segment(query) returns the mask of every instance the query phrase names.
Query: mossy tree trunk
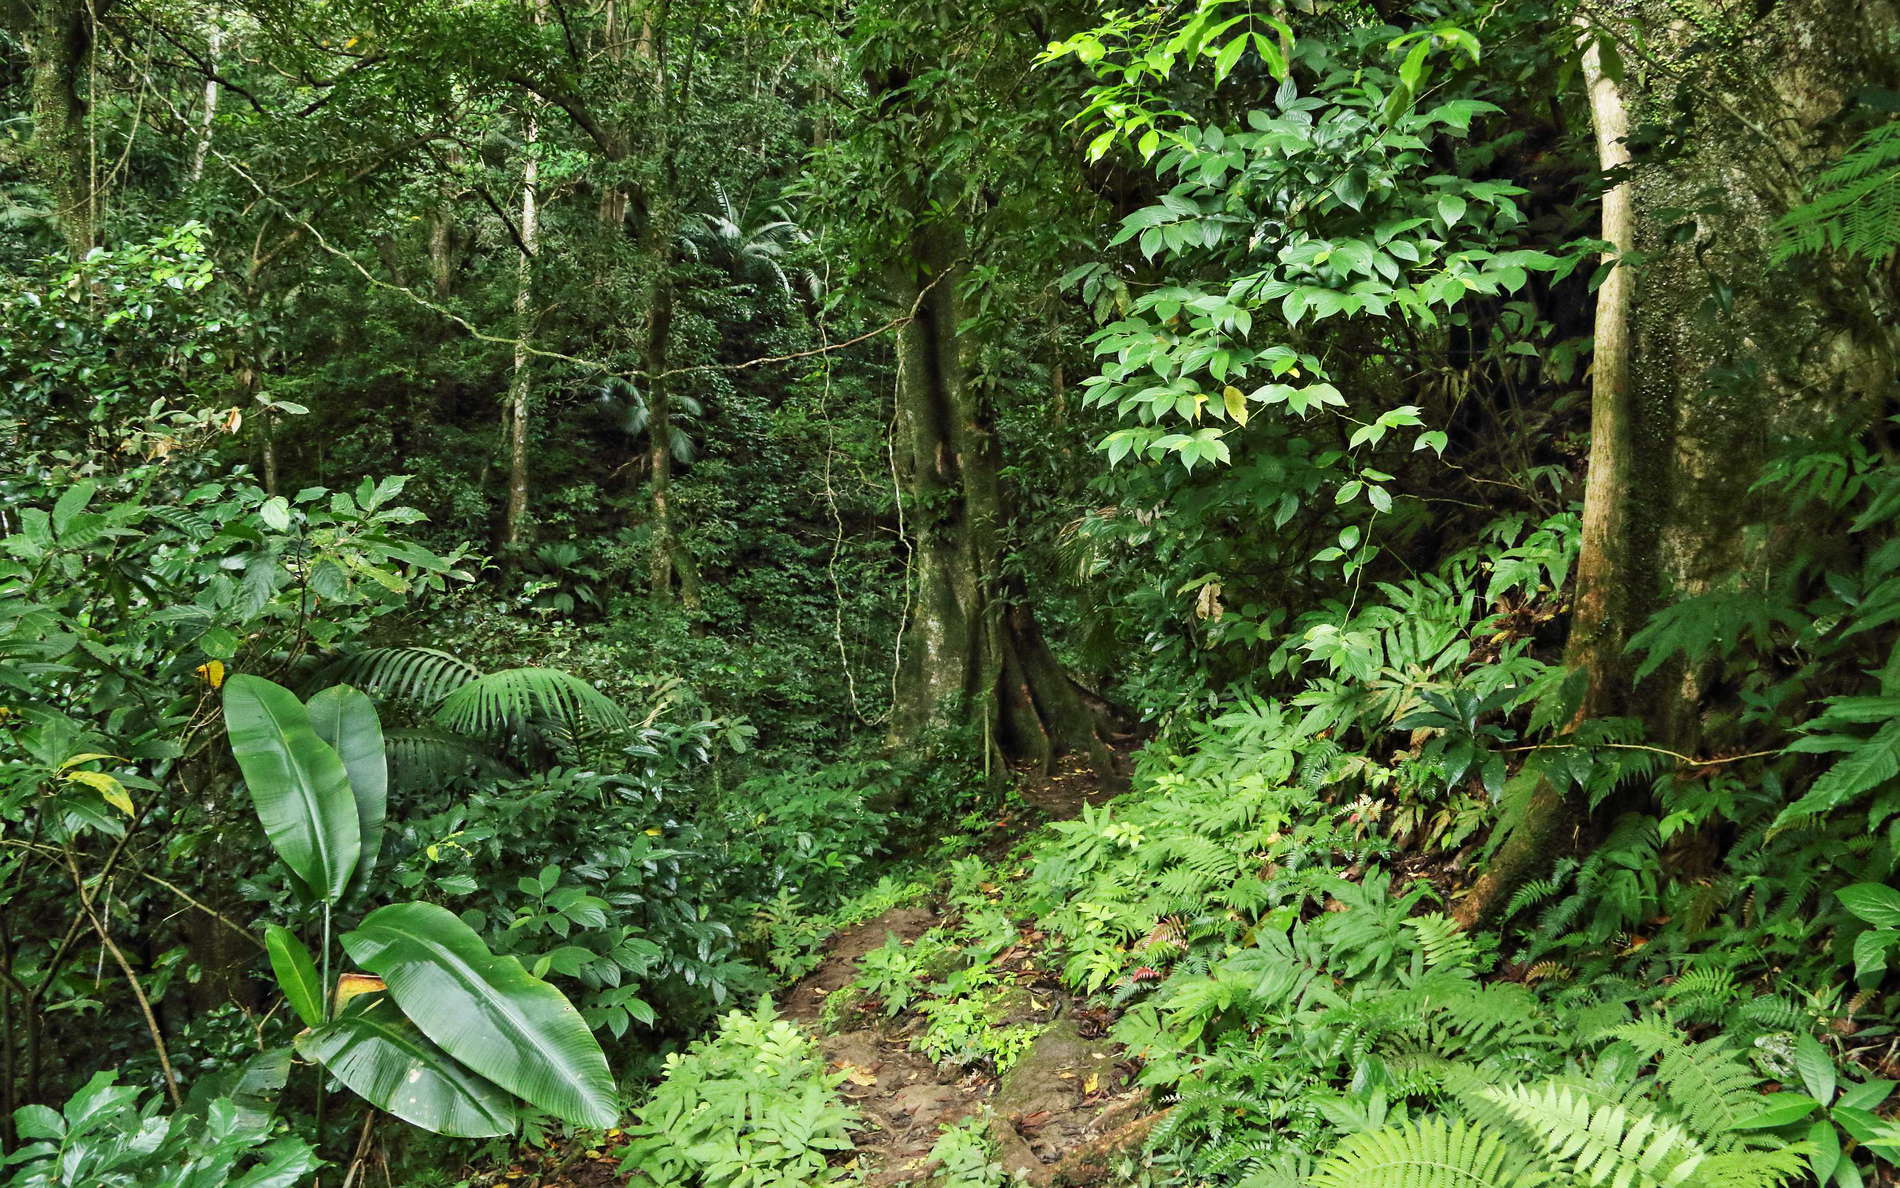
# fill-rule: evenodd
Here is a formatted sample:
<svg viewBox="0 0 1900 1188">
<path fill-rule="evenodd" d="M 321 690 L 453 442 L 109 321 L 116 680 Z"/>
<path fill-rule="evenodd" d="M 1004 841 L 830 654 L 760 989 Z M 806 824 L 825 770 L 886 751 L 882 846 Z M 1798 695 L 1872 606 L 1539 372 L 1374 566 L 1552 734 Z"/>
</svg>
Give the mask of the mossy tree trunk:
<svg viewBox="0 0 1900 1188">
<path fill-rule="evenodd" d="M 651 276 L 642 354 L 643 392 L 647 407 L 647 459 L 650 521 L 649 588 L 653 598 L 670 602 L 676 596 L 689 609 L 698 609 L 700 601 L 696 567 L 681 533 L 673 489 L 673 415 L 670 347 L 676 300 L 675 270 L 680 261 L 679 239 L 683 214 L 680 171 L 681 123 L 691 107 L 695 42 L 689 38 L 684 66 L 675 73 L 670 60 L 668 35 L 672 12 L 671 0 L 660 0 L 642 9 L 643 26 L 634 52 L 652 70 L 654 111 L 653 134 L 659 181 L 645 196 L 646 250 Z"/>
<path fill-rule="evenodd" d="M 1022 586 L 1003 574 L 1005 520 L 998 446 L 989 396 L 970 376 L 957 289 L 964 273 L 964 237 L 953 227 L 928 222 L 909 235 L 909 257 L 892 263 L 890 288 L 900 307 L 912 315 L 897 334 L 896 459 L 912 549 L 911 593 L 895 687 L 894 732 L 899 741 L 915 741 L 938 729 L 979 731 L 987 754 L 1048 768 L 1058 754 L 1080 753 L 1106 778 L 1117 777 L 1106 706 L 1071 679 L 1040 632 Z"/>
<path fill-rule="evenodd" d="M 1875 312 L 1892 296 L 1892 277 L 1873 277 L 1865 263 L 1820 258 L 1774 265 L 1775 219 L 1803 200 L 1803 185 L 1851 142 L 1857 92 L 1900 79 L 1899 14 L 1891 0 L 1782 0 L 1765 8 L 1697 4 L 1695 20 L 1670 0 L 1620 0 L 1588 11 L 1585 71 L 1601 164 L 1626 178 L 1604 202 L 1603 237 L 1633 254 L 1599 290 L 1590 465 L 1567 663 L 1584 674 L 1579 718 L 1618 715 L 1642 720 L 1654 744 L 1689 754 L 1704 745 L 1700 724 L 1710 674 L 1686 665 L 1666 666 L 1638 685 L 1627 642 L 1656 609 L 1732 579 L 1759 580 L 1790 550 L 1799 529 L 1775 524 L 1765 496 L 1751 489 L 1780 445 L 1845 421 L 1869 424 L 1893 390 L 1897 339 Z M 1471 923 L 1494 917 L 1511 892 L 1590 826 L 1586 806 L 1547 784 L 1532 794 L 1460 913 Z"/>
<path fill-rule="evenodd" d="M 93 44 L 93 19 L 84 0 L 32 0 L 25 14 L 34 133 L 29 148 L 30 165 L 49 194 L 68 251 L 75 260 L 85 256 L 97 243 L 98 207 L 89 127 L 89 67 Z"/>
</svg>

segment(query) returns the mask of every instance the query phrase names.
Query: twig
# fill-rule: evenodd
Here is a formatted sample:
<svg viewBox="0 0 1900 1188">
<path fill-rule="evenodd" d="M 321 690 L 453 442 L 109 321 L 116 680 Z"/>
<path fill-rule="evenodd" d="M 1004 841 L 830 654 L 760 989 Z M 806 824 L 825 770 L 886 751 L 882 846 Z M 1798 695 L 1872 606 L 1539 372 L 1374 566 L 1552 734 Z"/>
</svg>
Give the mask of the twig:
<svg viewBox="0 0 1900 1188">
<path fill-rule="evenodd" d="M 208 905 L 198 900 L 175 884 L 134 865 L 131 872 L 171 892 L 190 906 L 215 919 L 236 934 L 260 949 L 264 947 L 262 942 L 251 932 Z M 0 844 L 22 849 L 54 859 L 60 858 L 64 852 L 52 846 L 14 839 L 0 839 Z"/>
<path fill-rule="evenodd" d="M 341 1188 L 352 1188 L 358 1173 L 364 1165 L 374 1125 L 379 1113 L 372 1108 L 367 1111 L 361 1133 Z"/>
<path fill-rule="evenodd" d="M 1776 756 L 1784 753 L 1784 748 L 1758 751 L 1716 758 L 1698 758 L 1665 748 L 1642 744 L 1616 743 L 1549 743 L 1507 748 L 1502 748 L 1502 753 L 1521 753 L 1557 749 L 1626 749 L 1661 754 L 1677 759 L 1685 766 L 1701 767 L 1716 766 L 1752 759 Z"/>
<path fill-rule="evenodd" d="M 176 1073 L 172 1065 L 164 1038 L 149 1000 L 129 962 L 93 908 L 93 898 L 87 894 L 85 883 L 75 860 L 68 852 L 68 867 L 82 906 L 103 946 L 111 955 L 125 977 L 146 1022 L 169 1095 L 175 1108 L 182 1108 L 183 1104 Z"/>
</svg>

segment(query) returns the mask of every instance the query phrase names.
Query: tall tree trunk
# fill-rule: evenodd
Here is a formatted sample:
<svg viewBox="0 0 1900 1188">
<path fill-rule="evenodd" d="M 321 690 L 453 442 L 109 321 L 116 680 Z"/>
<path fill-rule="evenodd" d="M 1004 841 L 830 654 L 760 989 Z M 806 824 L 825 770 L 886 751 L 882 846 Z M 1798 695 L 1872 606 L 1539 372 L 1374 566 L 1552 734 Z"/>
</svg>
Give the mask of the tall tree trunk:
<svg viewBox="0 0 1900 1188">
<path fill-rule="evenodd" d="M 652 208 L 650 238 L 655 240 L 650 255 L 653 278 L 647 313 L 641 365 L 646 377 L 643 390 L 647 411 L 646 421 L 650 524 L 649 587 L 654 597 L 670 601 L 674 587 L 677 545 L 672 506 L 673 427 L 669 384 L 667 376 L 674 293 L 671 275 L 673 260 L 669 214 Z M 670 207 L 670 199 L 662 198 L 661 202 Z"/>
<path fill-rule="evenodd" d="M 91 18 L 85 0 L 36 0 L 32 7 L 28 37 L 34 134 L 30 147 L 32 165 L 50 194 L 67 249 L 74 259 L 83 258 L 97 243 L 97 198 L 92 144 L 88 126 L 90 94 L 87 77 L 93 42 Z"/>
<path fill-rule="evenodd" d="M 670 0 L 660 0 L 643 9 L 643 26 L 635 54 L 651 64 L 655 97 L 656 153 L 660 166 L 659 189 L 646 195 L 646 239 L 651 278 L 643 356 L 647 418 L 650 525 L 649 588 L 654 598 L 670 602 L 677 586 L 679 598 L 689 609 L 697 609 L 701 603 L 696 568 L 680 535 L 673 500 L 673 420 L 669 378 L 671 333 L 676 297 L 673 273 L 678 260 L 681 197 L 676 129 L 690 103 L 692 90 L 693 43 L 689 42 L 686 63 L 675 82 L 668 58 L 668 29 L 671 12 Z"/>
<path fill-rule="evenodd" d="M 1040 634 L 1020 583 L 1007 581 L 1002 571 L 1004 524 L 998 449 L 989 400 L 968 376 L 957 289 L 961 271 L 961 237 L 938 225 L 926 225 L 911 234 L 911 259 L 893 262 L 890 285 L 893 295 L 916 315 L 897 333 L 896 453 L 903 498 L 912 511 L 913 560 L 911 611 L 903 636 L 895 690 L 894 735 L 910 743 L 937 729 L 975 728 L 987 753 L 1032 762 L 1046 771 L 1057 754 L 1083 753 L 1106 778 L 1118 777 L 1105 706 L 1071 679 Z"/>
<path fill-rule="evenodd" d="M 531 409 L 532 340 L 534 333 L 534 259 L 539 241 L 538 161 L 535 155 L 538 143 L 538 114 L 531 99 L 523 138 L 529 154 L 523 167 L 520 224 L 521 246 L 518 255 L 514 315 L 516 339 L 508 398 L 508 434 L 509 456 L 508 495 L 501 544 L 507 553 L 516 553 L 523 547 L 528 509 L 528 432 Z"/>
<path fill-rule="evenodd" d="M 1750 490 L 1777 445 L 1827 423 L 1869 423 L 1892 388 L 1900 342 L 1875 312 L 1893 297 L 1891 279 L 1872 278 L 1867 267 L 1826 259 L 1773 267 L 1774 220 L 1802 199 L 1802 185 L 1850 141 L 1855 91 L 1900 79 L 1900 57 L 1890 35 L 1900 22 L 1892 0 L 1783 0 L 1746 17 L 1714 5 L 1705 21 L 1687 21 L 1669 0 L 1617 0 L 1589 11 L 1584 66 L 1601 165 L 1628 169 L 1628 179 L 1605 196 L 1602 235 L 1639 262 L 1615 268 L 1598 294 L 1590 466 L 1567 664 L 1582 670 L 1586 688 L 1578 716 L 1626 715 L 1640 718 L 1658 744 L 1689 753 L 1703 745 L 1699 722 L 1709 674 L 1678 664 L 1636 686 L 1626 644 L 1651 613 L 1669 602 L 1707 592 L 1735 574 L 1748 582 L 1790 549 L 1795 530 L 1768 522 L 1772 511 Z M 1467 923 L 1487 919 L 1586 822 L 1587 806 L 1548 784 L 1538 787 L 1514 819 L 1488 870 L 1459 908 Z M 1628 74 L 1620 82 L 1606 72 L 1597 47 L 1602 36 L 1624 47 Z M 1658 133 L 1632 161 L 1628 135 L 1632 126 Z"/>
<path fill-rule="evenodd" d="M 215 78 L 207 77 L 204 87 L 198 134 L 193 146 L 188 175 L 190 181 L 195 183 L 201 179 L 212 141 L 216 116 L 220 95 L 220 86 Z M 222 30 L 214 24 L 208 34 L 207 59 L 212 67 L 216 67 L 222 45 Z"/>
</svg>

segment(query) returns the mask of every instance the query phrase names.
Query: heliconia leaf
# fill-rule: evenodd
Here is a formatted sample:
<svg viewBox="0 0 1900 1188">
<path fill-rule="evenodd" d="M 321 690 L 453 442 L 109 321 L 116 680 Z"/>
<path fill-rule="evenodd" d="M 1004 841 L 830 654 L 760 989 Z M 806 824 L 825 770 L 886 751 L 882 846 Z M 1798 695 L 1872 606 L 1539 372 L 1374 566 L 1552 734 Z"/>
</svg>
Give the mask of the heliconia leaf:
<svg viewBox="0 0 1900 1188">
<path fill-rule="evenodd" d="M 516 1119 L 513 1105 L 501 1089 L 461 1066 L 428 1039 L 385 998 L 352 1006 L 332 1021 L 301 1036 L 295 1043 L 299 1053 L 318 1063 L 372 1105 L 423 1129 L 453 1137 L 491 1137 L 512 1132 Z"/>
<path fill-rule="evenodd" d="M 314 961 L 308 950 L 294 934 L 281 926 L 271 925 L 266 927 L 266 950 L 272 970 L 279 987 L 292 1008 L 307 1027 L 318 1027 L 325 1021 L 324 992 Z"/>
<path fill-rule="evenodd" d="M 578 1012 L 556 988 L 530 974 L 515 957 L 492 954 L 478 935 L 450 911 L 429 903 L 405 903 L 382 907 L 365 918 L 359 928 L 341 937 L 344 947 L 356 964 L 385 978 L 391 998 L 423 1033 L 464 1065 L 543 1110 L 578 1125 L 609 1127 L 618 1120 L 616 1087 L 602 1051 Z"/>
<path fill-rule="evenodd" d="M 347 772 L 338 753 L 317 735 L 305 706 L 287 689 L 251 674 L 233 675 L 224 686 L 224 708 L 230 743 L 269 841 L 293 873 L 318 898 L 334 902 L 346 889 L 360 854 L 360 826 Z"/>
<path fill-rule="evenodd" d="M 372 871 L 380 851 L 387 808 L 388 768 L 383 735 L 375 705 L 364 693 L 347 685 L 338 685 L 320 691 L 309 700 L 307 707 L 315 733 L 337 752 L 345 767 L 356 808 L 360 851 L 352 882 L 360 885 Z"/>
</svg>

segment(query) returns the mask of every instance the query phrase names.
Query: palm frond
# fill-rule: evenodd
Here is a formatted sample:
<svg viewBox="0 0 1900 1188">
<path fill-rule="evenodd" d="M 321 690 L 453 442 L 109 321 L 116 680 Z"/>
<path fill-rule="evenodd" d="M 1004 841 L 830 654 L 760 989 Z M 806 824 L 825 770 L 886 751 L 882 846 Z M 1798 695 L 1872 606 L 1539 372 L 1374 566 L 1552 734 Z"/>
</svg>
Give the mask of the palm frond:
<svg viewBox="0 0 1900 1188">
<path fill-rule="evenodd" d="M 615 703 L 582 679 L 560 670 L 535 667 L 506 669 L 473 679 L 451 693 L 434 712 L 435 721 L 447 729 L 471 735 L 490 735 L 521 727 L 539 718 L 576 731 L 589 728 L 625 729 L 630 724 L 624 712 Z"/>
<path fill-rule="evenodd" d="M 479 668 L 446 652 L 426 647 L 384 647 L 344 656 L 327 668 L 319 684 L 348 683 L 377 699 L 412 703 L 426 709 L 436 706 L 451 694 L 481 676 Z"/>
</svg>

